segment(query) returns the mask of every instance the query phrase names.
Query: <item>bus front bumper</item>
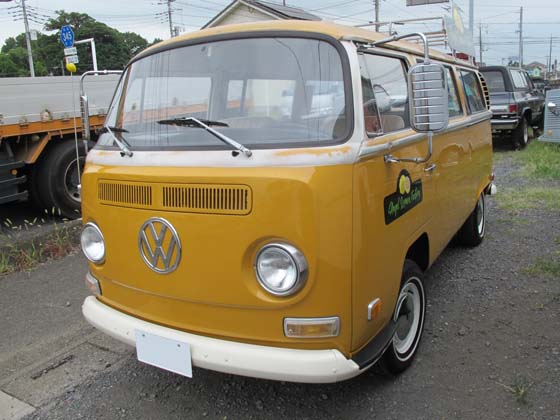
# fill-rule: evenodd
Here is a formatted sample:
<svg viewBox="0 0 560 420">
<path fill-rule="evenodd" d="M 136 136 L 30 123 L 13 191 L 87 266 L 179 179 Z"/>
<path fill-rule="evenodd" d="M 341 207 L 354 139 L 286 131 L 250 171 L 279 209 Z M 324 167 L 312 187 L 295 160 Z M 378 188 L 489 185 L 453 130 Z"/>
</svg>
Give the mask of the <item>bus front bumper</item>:
<svg viewBox="0 0 560 420">
<path fill-rule="evenodd" d="M 231 374 L 274 380 L 310 383 L 328 383 L 346 380 L 363 372 L 353 360 L 348 359 L 339 351 L 334 349 L 318 350 L 304 350 L 273 347 L 242 343 L 196 335 L 150 323 L 123 313 L 106 305 L 93 296 L 88 296 L 81 307 L 87 321 L 95 327 L 116 339 L 132 346 L 136 346 L 135 330 L 143 331 L 162 337 L 187 343 L 190 347 L 193 366 Z"/>
</svg>

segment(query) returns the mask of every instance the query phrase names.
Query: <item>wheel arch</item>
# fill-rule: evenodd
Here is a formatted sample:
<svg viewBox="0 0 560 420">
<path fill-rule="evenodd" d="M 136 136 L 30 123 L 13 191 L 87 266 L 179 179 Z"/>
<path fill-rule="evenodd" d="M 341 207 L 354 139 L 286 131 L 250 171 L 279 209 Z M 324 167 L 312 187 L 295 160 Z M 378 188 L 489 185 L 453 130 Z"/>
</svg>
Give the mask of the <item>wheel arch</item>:
<svg viewBox="0 0 560 420">
<path fill-rule="evenodd" d="M 430 262 L 429 238 L 427 233 L 424 232 L 410 245 L 407 251 L 405 258 L 413 261 L 425 272 L 429 268 Z"/>
<path fill-rule="evenodd" d="M 530 108 L 526 108 L 523 110 L 522 117 L 522 118 L 526 118 L 529 124 L 533 123 L 532 122 L 532 111 Z"/>
</svg>

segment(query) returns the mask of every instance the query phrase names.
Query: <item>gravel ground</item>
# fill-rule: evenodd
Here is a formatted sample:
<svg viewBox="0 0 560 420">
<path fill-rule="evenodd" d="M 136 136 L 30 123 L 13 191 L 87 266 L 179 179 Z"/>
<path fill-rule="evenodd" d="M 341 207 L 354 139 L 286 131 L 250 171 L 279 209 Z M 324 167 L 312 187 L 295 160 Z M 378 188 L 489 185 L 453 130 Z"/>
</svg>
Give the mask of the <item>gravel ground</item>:
<svg viewBox="0 0 560 420">
<path fill-rule="evenodd" d="M 500 209 L 496 198 L 488 201 L 487 237 L 482 245 L 474 249 L 465 249 L 451 244 L 426 275 L 428 305 L 425 331 L 418 355 L 410 369 L 398 377 L 390 377 L 375 369 L 344 383 L 325 385 L 304 385 L 251 379 L 195 369 L 192 381 L 136 362 L 132 350 L 94 377 L 89 378 L 41 408 L 28 418 L 41 419 L 152 419 L 156 418 L 175 419 L 256 419 L 260 418 L 337 419 L 560 419 L 560 278 L 530 269 L 538 258 L 557 259 L 560 246 L 560 214 L 556 211 L 532 210 L 513 215 Z M 498 152 L 500 156 L 495 167 L 497 188 L 516 187 L 521 179 L 512 169 L 512 153 Z M 559 182 L 551 182 L 549 187 L 560 188 Z"/>
</svg>

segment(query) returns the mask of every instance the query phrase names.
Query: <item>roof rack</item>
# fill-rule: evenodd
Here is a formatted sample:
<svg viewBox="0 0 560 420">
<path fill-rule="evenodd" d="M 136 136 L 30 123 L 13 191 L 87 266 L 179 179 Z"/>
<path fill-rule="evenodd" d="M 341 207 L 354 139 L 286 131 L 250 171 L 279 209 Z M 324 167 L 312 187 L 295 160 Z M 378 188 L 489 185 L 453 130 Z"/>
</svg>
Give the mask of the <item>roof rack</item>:
<svg viewBox="0 0 560 420">
<path fill-rule="evenodd" d="M 396 26 L 400 26 L 408 24 L 424 24 L 428 22 L 439 22 L 441 29 L 437 29 L 432 31 L 422 32 L 428 40 L 430 47 L 441 47 L 446 52 L 454 57 L 454 58 L 468 61 L 470 64 L 475 65 L 475 61 L 474 56 L 463 53 L 452 48 L 449 44 L 448 29 L 447 31 L 445 17 L 439 16 L 435 17 L 428 17 L 396 20 L 380 22 L 372 22 L 365 24 L 356 25 L 356 27 L 360 27 L 365 28 L 374 26 L 378 28 L 386 28 L 386 30 L 378 30 L 382 33 L 388 33 L 389 36 L 397 35 Z M 417 43 L 421 43 L 422 41 L 418 39 L 412 39 L 408 42 Z"/>
</svg>

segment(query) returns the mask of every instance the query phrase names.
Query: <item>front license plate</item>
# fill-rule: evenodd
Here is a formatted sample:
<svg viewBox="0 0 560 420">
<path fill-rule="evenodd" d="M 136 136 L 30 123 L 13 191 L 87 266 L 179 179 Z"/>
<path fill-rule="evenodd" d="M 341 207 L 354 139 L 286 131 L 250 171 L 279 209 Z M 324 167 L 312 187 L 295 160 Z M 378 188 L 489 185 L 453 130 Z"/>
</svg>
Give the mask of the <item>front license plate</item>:
<svg viewBox="0 0 560 420">
<path fill-rule="evenodd" d="M 182 375 L 187 377 L 192 378 L 192 367 L 190 347 L 188 343 L 166 338 L 139 330 L 135 330 L 136 342 L 137 359 L 142 362 L 151 365 Z"/>
</svg>

